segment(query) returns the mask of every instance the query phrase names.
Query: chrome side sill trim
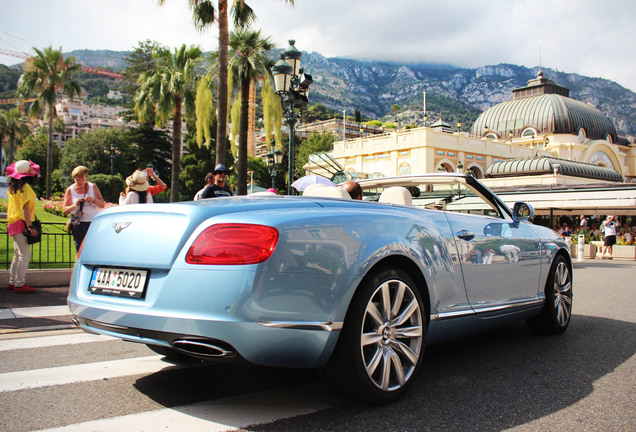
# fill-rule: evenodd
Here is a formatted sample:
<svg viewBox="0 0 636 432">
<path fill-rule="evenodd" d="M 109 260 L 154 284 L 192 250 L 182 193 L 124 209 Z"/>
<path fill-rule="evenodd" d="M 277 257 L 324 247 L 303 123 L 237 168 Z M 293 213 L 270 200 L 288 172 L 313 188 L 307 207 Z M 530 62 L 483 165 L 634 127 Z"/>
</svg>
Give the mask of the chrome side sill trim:
<svg viewBox="0 0 636 432">
<path fill-rule="evenodd" d="M 500 311 L 522 307 L 526 307 L 536 305 L 542 305 L 544 301 L 544 298 L 539 298 L 537 299 L 525 300 L 512 303 L 501 304 L 491 305 L 493 304 L 475 307 L 471 310 L 466 310 L 446 312 L 437 314 L 431 314 L 431 321 L 443 320 L 448 319 L 461 317 L 484 313 Z"/>
<path fill-rule="evenodd" d="M 463 310 L 461 311 L 455 311 L 447 312 L 436 314 L 432 314 L 430 318 L 430 322 L 435 321 L 442 320 L 459 317 L 473 315 L 476 313 L 472 310 Z"/>
<path fill-rule="evenodd" d="M 516 308 L 519 307 L 525 307 L 535 305 L 539 305 L 543 304 L 543 299 L 534 299 L 530 300 L 520 301 L 519 302 L 496 305 L 489 306 L 485 305 L 482 307 L 475 307 L 474 309 L 477 314 L 497 311 Z"/>
<path fill-rule="evenodd" d="M 315 330 L 331 332 L 332 331 L 341 330 L 343 326 L 343 322 L 318 322 L 296 321 L 262 321 L 257 323 L 263 327 L 305 330 Z"/>
</svg>

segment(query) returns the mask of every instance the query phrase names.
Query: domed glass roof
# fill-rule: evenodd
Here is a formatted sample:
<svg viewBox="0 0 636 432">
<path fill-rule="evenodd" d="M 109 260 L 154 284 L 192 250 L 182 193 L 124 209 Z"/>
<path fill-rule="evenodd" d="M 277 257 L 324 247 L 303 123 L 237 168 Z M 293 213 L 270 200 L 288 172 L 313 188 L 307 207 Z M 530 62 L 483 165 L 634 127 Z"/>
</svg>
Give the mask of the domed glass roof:
<svg viewBox="0 0 636 432">
<path fill-rule="evenodd" d="M 582 127 L 584 136 L 590 139 L 599 139 L 606 140 L 609 135 L 613 143 L 618 142 L 617 133 L 612 121 L 597 109 L 582 102 L 570 98 L 562 94 L 542 92 L 543 88 L 553 91 L 553 87 L 560 89 L 551 81 L 540 77 L 536 80 L 530 80 L 529 84 L 537 82 L 538 84 L 515 90 L 517 97 L 512 100 L 500 103 L 490 108 L 481 114 L 471 128 L 471 134 L 475 136 L 484 136 L 488 133 L 495 133 L 500 138 L 507 138 L 512 130 L 514 137 L 519 137 L 526 129 L 534 129 L 537 134 L 567 134 L 578 135 Z M 528 90 L 532 90 L 536 94 L 529 96 L 517 96 Z"/>
</svg>

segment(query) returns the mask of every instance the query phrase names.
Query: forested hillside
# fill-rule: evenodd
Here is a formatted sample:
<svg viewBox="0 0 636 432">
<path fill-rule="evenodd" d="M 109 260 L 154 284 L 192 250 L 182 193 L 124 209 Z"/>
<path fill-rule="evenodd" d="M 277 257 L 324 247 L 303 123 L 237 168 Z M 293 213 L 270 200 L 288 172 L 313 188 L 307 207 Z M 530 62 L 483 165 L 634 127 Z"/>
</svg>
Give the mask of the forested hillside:
<svg viewBox="0 0 636 432">
<path fill-rule="evenodd" d="M 526 85 L 528 80 L 536 78 L 539 69 L 507 64 L 485 66 L 473 69 L 459 68 L 447 65 L 405 64 L 337 58 L 327 58 L 316 52 L 304 54 L 302 60 L 304 68 L 314 79 L 309 98 L 310 104 L 319 103 L 338 112 L 345 110 L 350 117 L 357 108 L 365 117 L 391 119 L 394 113 L 391 106 L 398 105 L 398 119 L 404 124 L 422 124 L 423 92 L 426 92 L 426 105 L 429 122 L 441 118 L 451 123 L 461 120 L 464 130 L 468 130 L 471 124 L 482 111 L 495 104 L 512 98 L 512 90 Z M 636 135 L 636 94 L 614 82 L 600 78 L 595 78 L 543 68 L 544 75 L 560 85 L 570 88 L 570 97 L 589 103 L 610 116 L 621 134 Z M 81 50 L 65 53 L 84 65 L 122 71 L 126 65 L 123 59 L 129 53 L 124 51 L 92 50 Z M 97 75 L 83 73 L 78 76 L 78 81 L 89 93 L 91 100 L 102 101 L 109 89 L 123 90 L 122 82 Z M 15 87 L 20 74 L 19 65 L 9 68 L 0 64 L 0 98 L 10 98 L 14 96 Z M 278 51 L 271 54 L 273 59 L 278 57 Z"/>
</svg>

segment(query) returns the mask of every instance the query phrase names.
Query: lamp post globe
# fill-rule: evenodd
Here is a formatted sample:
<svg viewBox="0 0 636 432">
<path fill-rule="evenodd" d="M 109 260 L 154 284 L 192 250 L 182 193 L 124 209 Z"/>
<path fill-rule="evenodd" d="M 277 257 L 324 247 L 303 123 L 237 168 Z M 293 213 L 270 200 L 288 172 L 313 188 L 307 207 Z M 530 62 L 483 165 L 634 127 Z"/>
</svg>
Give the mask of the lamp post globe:
<svg viewBox="0 0 636 432">
<path fill-rule="evenodd" d="M 288 48 L 281 54 L 281 58 L 272 68 L 272 73 L 274 80 L 275 91 L 280 96 L 284 117 L 289 129 L 288 181 L 288 196 L 293 194 L 292 184 L 294 180 L 294 144 L 295 126 L 300 116 L 300 112 L 303 107 L 307 105 L 307 96 L 309 87 L 313 81 L 311 75 L 305 74 L 303 70 L 300 66 L 300 61 L 302 57 L 302 52 L 295 47 L 295 41 L 290 39 Z M 273 156 L 276 158 L 276 151 Z M 282 161 L 282 151 L 280 157 Z"/>
</svg>

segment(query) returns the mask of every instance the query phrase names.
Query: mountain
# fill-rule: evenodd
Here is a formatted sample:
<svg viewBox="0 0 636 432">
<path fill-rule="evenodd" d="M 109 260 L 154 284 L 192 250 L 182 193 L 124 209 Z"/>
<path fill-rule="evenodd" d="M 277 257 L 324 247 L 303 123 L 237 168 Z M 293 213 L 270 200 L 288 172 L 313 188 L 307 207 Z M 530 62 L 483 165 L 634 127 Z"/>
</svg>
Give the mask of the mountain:
<svg viewBox="0 0 636 432">
<path fill-rule="evenodd" d="M 539 69 L 507 64 L 482 66 L 474 69 L 422 63 L 409 64 L 340 58 L 328 58 L 318 53 L 303 52 L 302 65 L 308 74 L 312 75 L 314 82 L 310 88 L 309 98 L 310 104 L 319 103 L 339 111 L 346 110 L 348 115 L 353 115 L 355 108 L 368 117 L 393 119 L 392 105 L 399 105 L 399 118 L 406 123 L 419 121 L 422 117 L 423 92 L 426 91 L 427 112 L 431 121 L 441 117 L 449 121 L 461 120 L 466 130 L 481 112 L 497 103 L 512 99 L 512 90 L 526 85 L 527 81 L 537 77 Z M 570 97 L 591 104 L 611 117 L 620 134 L 636 135 L 636 94 L 614 82 L 603 78 L 595 78 L 543 68 L 544 76 L 570 89 Z M 127 67 L 124 59 L 128 52 L 103 50 L 79 50 L 65 53 L 86 66 L 106 68 L 119 71 Z M 272 53 L 272 59 L 278 58 L 279 49 Z M 0 84 L 3 82 L 0 69 Z"/>
<path fill-rule="evenodd" d="M 526 85 L 528 80 L 536 78 L 540 69 L 507 64 L 491 65 L 472 69 L 424 64 L 402 64 L 382 62 L 360 61 L 336 58 L 327 58 L 317 53 L 303 54 L 302 65 L 315 81 L 310 90 L 310 102 L 319 102 L 327 106 L 352 112 L 356 107 L 363 114 L 380 117 L 392 114 L 391 106 L 396 104 L 402 108 L 410 108 L 413 114 L 422 118 L 423 91 L 426 91 L 427 112 L 441 114 L 443 118 L 454 117 L 463 110 L 467 113 L 479 113 L 500 102 L 512 99 L 512 90 Z M 570 89 L 570 97 L 591 104 L 611 117 L 620 134 L 636 135 L 636 94 L 614 82 L 603 78 L 594 78 L 542 68 L 544 76 Z"/>
</svg>

